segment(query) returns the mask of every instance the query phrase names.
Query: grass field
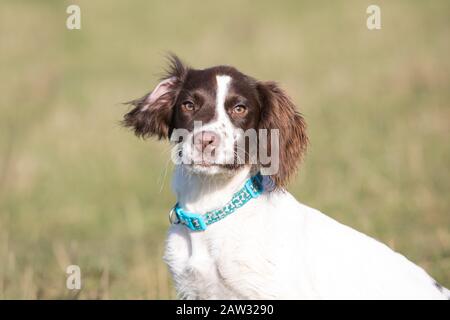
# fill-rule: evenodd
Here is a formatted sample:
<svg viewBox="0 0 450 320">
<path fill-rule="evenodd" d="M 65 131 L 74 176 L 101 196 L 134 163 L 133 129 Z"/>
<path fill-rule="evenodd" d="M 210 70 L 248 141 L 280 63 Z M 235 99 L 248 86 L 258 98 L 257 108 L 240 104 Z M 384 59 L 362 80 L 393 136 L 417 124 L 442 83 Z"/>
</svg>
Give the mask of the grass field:
<svg viewBox="0 0 450 320">
<path fill-rule="evenodd" d="M 423 267 L 443 285 L 450 287 L 450 146 L 450 1 L 253 1 L 119 1 L 28 1 L 2 0 L 0 7 L 0 298 L 34 299 L 39 298 L 142 298 L 159 299 L 175 297 L 166 268 L 161 259 L 165 235 L 168 225 L 167 213 L 175 200 L 170 188 L 169 146 L 164 143 L 139 140 L 118 124 L 127 108 L 120 103 L 141 96 L 155 85 L 164 64 L 164 53 L 170 49 L 196 68 L 228 63 L 260 79 L 280 81 L 298 104 L 308 123 L 311 143 L 307 158 L 289 190 L 302 202 L 325 212 L 334 218 L 386 243 Z M 80 265 L 82 274 L 82 291 L 69 291 L 66 287 L 65 267 L 71 264 Z M 370 31 L 366 28 L 366 7 L 373 2 L 381 6 L 382 30 Z M 82 29 L 69 31 L 65 26 L 67 5 L 76 3 L 81 7 Z"/>
</svg>

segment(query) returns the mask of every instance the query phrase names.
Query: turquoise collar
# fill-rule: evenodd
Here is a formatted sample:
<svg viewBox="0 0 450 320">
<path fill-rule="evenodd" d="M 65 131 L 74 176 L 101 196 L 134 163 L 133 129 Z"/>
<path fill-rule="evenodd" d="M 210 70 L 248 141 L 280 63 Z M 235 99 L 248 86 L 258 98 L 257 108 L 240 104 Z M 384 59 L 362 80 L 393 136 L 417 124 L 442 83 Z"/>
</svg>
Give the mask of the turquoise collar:
<svg viewBox="0 0 450 320">
<path fill-rule="evenodd" d="M 232 199 L 222 208 L 213 210 L 203 214 L 194 213 L 186 211 L 180 207 L 178 202 L 170 212 L 170 216 L 171 222 L 173 213 L 176 213 L 177 220 L 173 223 L 180 223 L 184 225 L 192 231 L 202 231 L 206 230 L 207 226 L 221 220 L 237 210 L 239 208 L 243 206 L 252 199 L 257 197 L 263 192 L 262 177 L 260 173 L 248 179 L 243 187 L 233 195 Z"/>
</svg>

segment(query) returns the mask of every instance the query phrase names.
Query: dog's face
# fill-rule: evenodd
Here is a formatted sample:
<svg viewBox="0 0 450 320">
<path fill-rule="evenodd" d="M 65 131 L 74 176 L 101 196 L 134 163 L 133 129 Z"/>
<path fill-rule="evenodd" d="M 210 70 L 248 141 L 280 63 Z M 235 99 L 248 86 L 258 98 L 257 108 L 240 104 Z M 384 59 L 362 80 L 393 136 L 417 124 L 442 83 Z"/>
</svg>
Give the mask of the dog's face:
<svg viewBox="0 0 450 320">
<path fill-rule="evenodd" d="M 229 171 L 250 161 L 243 153 L 239 158 L 238 146 L 242 144 L 245 132 L 249 129 L 258 127 L 261 107 L 258 98 L 255 82 L 233 68 L 229 67 L 214 67 L 206 70 L 190 70 L 187 75 L 182 88 L 178 96 L 173 109 L 173 120 L 171 126 L 175 129 L 185 129 L 188 133 L 181 142 L 173 134 L 171 141 L 178 142 L 179 154 L 183 156 L 182 163 L 190 170 L 207 174 L 214 174 Z M 257 144 L 256 140 L 249 143 Z"/>
<path fill-rule="evenodd" d="M 184 66 L 178 58 L 172 56 L 170 71 L 152 92 L 142 98 L 131 102 L 135 108 L 125 115 L 124 124 L 133 128 L 138 136 L 146 137 L 155 135 L 161 138 L 169 138 L 175 145 L 175 154 L 189 171 L 205 174 L 231 173 L 238 168 L 245 165 L 254 165 L 265 168 L 276 163 L 276 170 L 270 173 L 277 187 L 283 187 L 293 172 L 306 147 L 307 139 L 303 118 L 296 111 L 292 102 L 277 85 L 271 82 L 260 82 L 240 72 L 233 67 L 221 66 L 198 70 Z M 271 157 L 269 163 L 260 161 L 262 149 Z M 271 135 L 271 131 L 277 131 L 276 140 Z"/>
</svg>

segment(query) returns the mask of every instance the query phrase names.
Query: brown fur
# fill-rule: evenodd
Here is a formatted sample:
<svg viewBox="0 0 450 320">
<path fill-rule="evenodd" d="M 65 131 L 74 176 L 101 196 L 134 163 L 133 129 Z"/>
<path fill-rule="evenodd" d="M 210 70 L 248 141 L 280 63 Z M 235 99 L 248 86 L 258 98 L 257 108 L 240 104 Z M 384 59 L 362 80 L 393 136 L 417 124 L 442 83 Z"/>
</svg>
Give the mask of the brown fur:
<svg viewBox="0 0 450 320">
<path fill-rule="evenodd" d="M 306 124 L 302 115 L 297 112 L 295 106 L 291 100 L 277 84 L 273 82 L 259 82 L 257 88 L 260 93 L 262 107 L 261 114 L 260 128 L 271 129 L 279 129 L 279 169 L 278 173 L 272 177 L 277 188 L 281 188 L 286 186 L 290 177 L 295 174 L 299 163 L 307 149 L 308 141 L 306 130 Z M 270 143 L 270 138 L 267 142 Z"/>
<path fill-rule="evenodd" d="M 132 128 L 137 136 L 145 138 L 156 136 L 160 139 L 170 137 L 173 107 L 188 71 L 188 68 L 183 64 L 179 58 L 174 55 L 169 55 L 169 67 L 161 80 L 173 78 L 174 80 L 170 86 L 170 90 L 148 106 L 148 100 L 151 92 L 139 99 L 133 100 L 126 103 L 135 107 L 125 115 L 122 124 L 126 127 Z M 147 109 L 142 111 L 147 105 Z"/>
<path fill-rule="evenodd" d="M 270 135 L 270 129 L 278 129 L 280 141 L 279 150 L 279 172 L 271 177 L 276 188 L 284 188 L 291 177 L 295 174 L 298 164 L 305 152 L 308 144 L 308 138 L 306 132 L 306 125 L 302 115 L 297 112 L 295 106 L 289 97 L 273 82 L 259 82 L 243 74 L 231 67 L 221 66 L 202 70 L 188 69 L 175 55 L 171 54 L 169 68 L 161 80 L 171 79 L 168 90 L 155 101 L 149 103 L 150 93 L 139 99 L 127 103 L 135 107 L 124 116 L 123 125 L 132 128 L 137 136 L 145 138 L 155 136 L 160 139 L 170 137 L 171 132 L 174 128 L 182 128 L 191 129 L 193 120 L 201 120 L 206 122 L 214 117 L 214 96 L 207 96 L 204 109 L 191 118 L 186 118 L 186 115 L 174 111 L 176 104 L 180 104 L 178 97 L 183 100 L 183 96 L 189 93 L 192 88 L 203 88 L 205 92 L 213 92 L 214 88 L 209 87 L 216 74 L 230 74 L 234 80 L 232 91 L 237 90 L 237 94 L 243 94 L 247 98 L 249 110 L 246 119 L 231 119 L 235 126 L 245 129 L 267 129 Z M 240 165 L 227 165 L 230 170 L 236 169 Z M 272 146 L 268 145 L 268 154 Z"/>
</svg>

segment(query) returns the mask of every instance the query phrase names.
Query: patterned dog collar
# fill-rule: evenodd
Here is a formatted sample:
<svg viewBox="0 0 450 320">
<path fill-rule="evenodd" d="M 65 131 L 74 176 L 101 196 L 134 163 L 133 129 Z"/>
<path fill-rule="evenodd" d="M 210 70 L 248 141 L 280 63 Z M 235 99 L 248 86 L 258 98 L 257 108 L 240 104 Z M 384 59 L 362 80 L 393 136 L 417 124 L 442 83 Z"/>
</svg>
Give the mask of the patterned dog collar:
<svg viewBox="0 0 450 320">
<path fill-rule="evenodd" d="M 218 222 L 237 210 L 239 208 L 243 206 L 252 199 L 257 197 L 263 192 L 262 181 L 262 175 L 259 173 L 248 179 L 243 187 L 233 195 L 232 199 L 222 208 L 209 211 L 207 213 L 203 214 L 194 213 L 183 210 L 177 203 L 171 211 L 169 217 L 172 223 L 181 223 L 193 231 L 202 231 L 206 230 L 207 226 L 213 223 Z M 175 212 L 177 220 L 172 222 L 172 217 Z"/>
</svg>

